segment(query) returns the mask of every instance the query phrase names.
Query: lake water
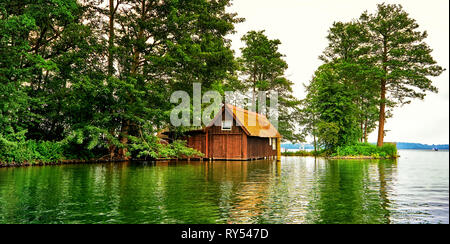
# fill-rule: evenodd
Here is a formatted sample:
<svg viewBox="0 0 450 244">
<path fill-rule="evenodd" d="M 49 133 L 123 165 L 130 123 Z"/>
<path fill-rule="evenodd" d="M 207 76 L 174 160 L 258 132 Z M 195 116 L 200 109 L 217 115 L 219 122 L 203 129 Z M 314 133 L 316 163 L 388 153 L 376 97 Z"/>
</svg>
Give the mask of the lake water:
<svg viewBox="0 0 450 244">
<path fill-rule="evenodd" d="M 282 159 L 281 164 L 274 161 L 222 162 L 134 163 L 54 166 L 0 169 L 0 223 L 210 223 L 384 223 L 388 224 L 407 223 L 449 223 L 449 152 L 400 151 L 401 157 L 398 161 L 386 160 L 365 161 L 345 160 L 331 160 L 295 157 Z"/>
</svg>

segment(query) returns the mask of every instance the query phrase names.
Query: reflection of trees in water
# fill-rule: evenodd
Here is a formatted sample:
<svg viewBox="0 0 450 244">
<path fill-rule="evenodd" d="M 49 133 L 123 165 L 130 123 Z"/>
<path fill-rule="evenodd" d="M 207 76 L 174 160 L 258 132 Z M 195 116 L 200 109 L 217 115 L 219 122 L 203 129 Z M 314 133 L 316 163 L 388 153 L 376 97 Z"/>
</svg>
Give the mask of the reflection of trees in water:
<svg viewBox="0 0 450 244">
<path fill-rule="evenodd" d="M 265 208 L 263 202 L 267 195 L 268 186 L 276 171 L 276 161 L 253 161 L 249 162 L 215 162 L 210 165 L 212 174 L 208 179 L 220 183 L 220 200 L 219 205 L 221 213 L 221 217 L 228 223 L 254 223 L 259 216 L 261 215 Z"/>
<path fill-rule="evenodd" d="M 142 169 L 137 172 L 145 172 L 150 175 L 141 176 L 148 181 L 145 184 L 146 191 L 140 195 L 145 202 L 143 204 L 151 207 L 149 213 L 144 214 L 148 219 L 149 222 L 156 223 L 217 223 L 219 220 L 218 215 L 219 184 L 208 180 L 211 170 L 207 163 L 197 162 L 173 162 L 169 163 L 158 163 L 156 167 Z M 141 185 L 137 188 L 143 188 Z"/>
<path fill-rule="evenodd" d="M 214 164 L 214 176 L 209 179 L 220 182 L 221 186 L 221 200 L 219 204 L 223 218 L 227 219 L 229 223 L 304 223 L 308 204 L 314 193 L 311 189 L 310 185 L 312 173 L 317 169 L 317 165 L 311 162 L 312 158 L 295 158 L 295 162 L 289 162 L 283 161 L 283 167 L 282 163 L 274 161 L 264 161 L 244 162 L 240 164 L 232 163 Z"/>
<path fill-rule="evenodd" d="M 2 220 L 11 223 L 228 223 L 390 223 L 389 200 L 393 178 L 396 173 L 396 164 L 389 161 L 328 161 L 323 159 L 305 158 L 284 158 L 281 164 L 273 161 L 229 162 L 178 162 L 174 163 L 140 164 L 127 163 L 123 164 L 81 165 L 34 168 L 6 169 L 1 172 L 4 180 L 13 180 L 14 184 L 0 185 L 0 215 Z"/>
<path fill-rule="evenodd" d="M 2 177 L 7 177 L 16 182 L 10 186 L 14 187 L 7 193 L 3 192 L 6 188 L 0 184 L 0 202 L 3 200 L 5 202 L 0 204 L 0 216 L 5 219 L 5 223 L 101 223 L 113 217 L 114 210 L 118 207 L 119 203 L 117 176 L 111 173 L 117 165 L 103 164 L 105 165 L 68 165 L 53 167 L 52 166 L 11 169 L 12 175 L 4 175 L 2 171 Z M 109 213 L 109 216 L 102 215 L 98 213 Z M 10 197 L 17 200 L 12 202 Z"/>
<path fill-rule="evenodd" d="M 388 187 L 392 182 L 392 168 L 396 166 L 392 161 L 342 160 L 330 160 L 322 165 L 323 168 L 316 172 L 320 175 L 314 185 L 315 198 L 311 200 L 308 222 L 321 223 L 390 223 L 390 218 L 388 192 Z"/>
<path fill-rule="evenodd" d="M 390 225 L 391 221 L 391 212 L 389 209 L 391 206 L 391 202 L 389 199 L 389 194 L 392 190 L 394 182 L 397 168 L 397 158 L 395 161 L 389 160 L 380 160 L 378 164 L 379 179 L 380 185 L 380 198 L 383 200 L 381 205 L 385 213 L 385 217 Z"/>
<path fill-rule="evenodd" d="M 284 158 L 282 164 L 282 170 L 280 163 L 278 166 L 278 176 L 272 180 L 269 186 L 269 194 L 264 204 L 268 207 L 260 217 L 259 222 L 262 223 L 304 223 L 307 212 L 307 207 L 311 198 L 314 193 L 311 189 L 311 177 L 316 169 L 316 166 L 313 158 Z"/>
<path fill-rule="evenodd" d="M 252 218 L 259 215 L 261 210 L 260 203 L 266 194 L 267 182 L 270 178 L 272 162 L 262 161 L 253 161 L 251 162 L 175 162 L 159 163 L 153 167 L 143 167 L 137 166 L 139 170 L 132 169 L 122 184 L 125 193 L 127 189 L 139 189 L 134 193 L 124 194 L 120 201 L 123 208 L 121 212 L 128 221 L 134 212 L 136 221 L 154 223 L 224 223 L 231 222 L 236 223 L 251 222 Z"/>
</svg>

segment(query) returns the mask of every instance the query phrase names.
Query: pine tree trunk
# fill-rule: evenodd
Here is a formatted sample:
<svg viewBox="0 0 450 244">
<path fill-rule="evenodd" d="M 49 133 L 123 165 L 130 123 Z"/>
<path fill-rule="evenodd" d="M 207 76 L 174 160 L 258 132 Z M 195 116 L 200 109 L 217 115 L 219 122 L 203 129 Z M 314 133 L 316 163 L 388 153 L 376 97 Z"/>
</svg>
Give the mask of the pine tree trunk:
<svg viewBox="0 0 450 244">
<path fill-rule="evenodd" d="M 254 75 L 253 80 L 253 88 L 252 107 L 253 107 L 252 110 L 253 108 L 255 113 L 257 111 L 256 104 L 256 75 Z"/>
<path fill-rule="evenodd" d="M 385 77 L 381 81 L 381 98 L 380 109 L 379 122 L 378 141 L 377 143 L 378 147 L 382 147 L 384 144 L 384 138 L 386 111 L 386 90 L 387 78 L 386 80 L 387 74 L 387 63 L 388 59 L 387 57 L 388 53 L 387 48 L 387 40 L 386 36 L 384 36 L 383 45 L 383 64 L 382 62 Z"/>
<path fill-rule="evenodd" d="M 361 128 L 361 133 L 360 136 L 361 134 L 360 140 L 361 144 L 364 140 L 364 123 L 365 122 L 361 121 L 361 126 L 360 124 Z"/>
<path fill-rule="evenodd" d="M 115 155 L 116 146 L 110 143 L 109 150 L 109 154 L 110 160 L 114 159 Z"/>
<path fill-rule="evenodd" d="M 126 147 L 128 143 L 128 139 L 129 129 L 130 125 L 128 120 L 124 120 L 122 123 L 121 133 L 121 137 L 120 141 L 123 147 L 119 149 L 119 155 L 120 159 L 127 160 L 130 158 L 127 155 L 128 151 L 127 147 Z"/>
<path fill-rule="evenodd" d="M 115 11 L 114 0 L 109 0 L 109 31 L 108 50 L 108 76 L 112 76 L 114 72 L 113 63 L 113 50 L 115 34 L 114 29 L 114 21 Z"/>
<path fill-rule="evenodd" d="M 380 108 L 379 123 L 378 140 L 378 144 L 377 142 L 378 147 L 382 147 L 384 144 L 385 117 L 386 103 L 385 101 L 386 97 L 386 81 L 384 80 L 382 81 L 381 92 L 381 101 Z"/>
<path fill-rule="evenodd" d="M 364 142 L 367 143 L 368 143 L 368 127 L 367 129 L 368 125 L 368 118 L 366 117 L 364 128 Z"/>
<path fill-rule="evenodd" d="M 114 73 L 114 69 L 113 65 L 114 61 L 113 52 L 114 43 L 115 35 L 114 23 L 115 15 L 117 8 L 120 3 L 118 1 L 116 6 L 114 6 L 114 0 L 109 0 L 109 29 L 108 50 L 108 67 L 107 73 L 108 71 L 108 76 L 111 77 Z M 110 142 L 109 143 L 109 154 L 110 160 L 114 159 L 116 150 L 116 146 Z M 113 135 L 113 132 L 111 132 L 111 135 Z"/>
<path fill-rule="evenodd" d="M 131 128 L 135 128 L 135 124 L 131 121 L 125 118 L 122 122 L 121 133 L 121 137 L 120 141 L 122 145 L 122 147 L 119 151 L 119 155 L 121 159 L 128 160 L 130 159 L 127 155 L 128 151 L 127 147 L 128 143 L 128 137 Z M 139 67 L 141 54 L 137 46 L 134 48 L 133 63 L 131 69 L 131 73 L 133 76 L 137 74 L 139 70 Z M 145 6 L 146 1 L 142 1 L 142 3 L 141 8 L 142 6 L 141 18 L 142 20 L 146 18 L 145 15 L 146 11 Z M 144 30 L 140 29 L 137 36 L 137 40 L 140 40 L 144 38 Z M 130 94 L 130 99 L 129 103 L 131 104 L 135 101 L 134 100 Z"/>
<path fill-rule="evenodd" d="M 313 138 L 314 136 L 314 147 L 315 157 L 317 154 L 317 146 L 316 137 L 314 134 Z"/>
</svg>

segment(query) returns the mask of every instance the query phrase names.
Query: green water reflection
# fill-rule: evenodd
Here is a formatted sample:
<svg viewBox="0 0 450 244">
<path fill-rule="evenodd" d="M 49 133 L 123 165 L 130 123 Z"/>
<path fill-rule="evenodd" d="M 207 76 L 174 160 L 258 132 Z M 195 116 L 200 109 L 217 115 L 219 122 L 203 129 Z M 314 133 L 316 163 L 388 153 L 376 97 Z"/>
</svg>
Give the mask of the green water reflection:
<svg viewBox="0 0 450 244">
<path fill-rule="evenodd" d="M 404 192 L 408 196 L 408 187 L 401 190 L 402 184 L 398 182 L 399 170 L 398 162 L 389 160 L 369 161 L 329 160 L 309 158 L 284 158 L 280 164 L 275 161 L 234 162 L 217 162 L 137 163 L 55 166 L 30 168 L 0 169 L 0 223 L 204 223 L 390 223 L 413 222 L 448 222 L 448 174 L 442 179 L 447 180 L 447 188 L 441 186 L 437 204 L 433 205 L 432 209 L 440 208 L 439 212 L 427 211 L 427 207 L 417 208 L 417 199 L 402 198 Z"/>
</svg>

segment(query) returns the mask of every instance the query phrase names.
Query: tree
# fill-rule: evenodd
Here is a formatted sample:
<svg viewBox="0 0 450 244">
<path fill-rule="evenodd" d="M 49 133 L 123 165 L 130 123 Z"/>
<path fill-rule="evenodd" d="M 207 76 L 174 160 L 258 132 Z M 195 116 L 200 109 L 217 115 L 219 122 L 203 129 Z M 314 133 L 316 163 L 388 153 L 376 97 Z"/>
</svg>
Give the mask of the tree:
<svg viewBox="0 0 450 244">
<path fill-rule="evenodd" d="M 70 86 L 78 79 L 83 79 L 87 73 L 92 71 L 86 61 L 93 56 L 92 50 L 87 47 L 91 34 L 88 28 L 81 23 L 83 10 L 76 0 L 63 1 L 55 0 L 38 0 L 36 1 L 1 1 L 2 16 L 6 22 L 15 21 L 15 25 L 2 26 L 0 30 L 16 32 L 12 35 L 6 35 L 2 37 L 15 39 L 12 43 L 7 40 L 1 43 L 17 48 L 5 48 L 7 53 L 0 55 L 5 58 L 4 67 L 13 65 L 16 74 L 10 75 L 7 70 L 1 72 L 9 85 L 15 84 L 17 92 L 21 92 L 21 99 L 13 98 L 25 102 L 21 104 L 21 109 L 27 114 L 15 113 L 18 117 L 16 124 L 28 130 L 27 137 L 31 139 L 45 139 L 58 140 L 63 138 L 68 126 L 66 119 L 68 118 L 66 109 L 69 105 Z"/>
<path fill-rule="evenodd" d="M 438 65 L 431 55 L 431 50 L 424 41 L 428 33 L 417 31 L 418 26 L 414 19 L 410 18 L 400 5 L 393 5 L 379 4 L 377 13 L 373 14 L 364 13 L 359 20 L 346 23 L 338 22 L 334 23 L 328 34 L 329 44 L 321 58 L 326 64 L 330 64 L 337 80 L 347 84 L 348 95 L 353 97 L 353 103 L 357 104 L 358 108 L 356 112 L 360 128 L 360 141 L 367 141 L 368 134 L 376 128 L 376 122 L 379 126 L 378 147 L 383 145 L 385 131 L 384 127 L 386 118 L 392 117 L 390 108 L 410 103 L 413 98 L 423 99 L 428 91 L 437 92 L 430 79 L 431 76 L 438 76 L 443 72 L 443 68 Z"/>
<path fill-rule="evenodd" d="M 308 92 L 307 97 L 304 101 L 304 113 L 310 113 L 310 119 L 304 123 L 306 131 L 312 133 L 315 138 L 317 135 L 319 146 L 331 151 L 335 150 L 339 146 L 351 145 L 357 143 L 360 138 L 361 132 L 358 126 L 358 106 L 354 102 L 357 95 L 353 89 L 349 89 L 351 81 L 342 78 L 344 73 L 346 73 L 346 62 L 325 64 L 316 71 L 313 79 L 307 87 Z"/>
<path fill-rule="evenodd" d="M 241 48 L 242 56 L 238 60 L 241 67 L 241 78 L 243 85 L 245 91 L 249 90 L 253 91 L 253 104 L 256 104 L 256 94 L 260 91 L 267 91 L 269 97 L 272 92 L 278 92 L 279 102 L 279 110 L 278 129 L 284 140 L 294 142 L 303 141 L 302 134 L 297 132 L 297 127 L 300 116 L 300 108 L 299 110 L 300 101 L 294 97 L 292 88 L 293 83 L 286 78 L 284 74 L 288 66 L 283 57 L 285 56 L 278 51 L 281 40 L 270 40 L 264 33 L 264 31 L 250 31 L 241 38 L 245 43 L 245 47 Z M 266 114 L 266 111 L 258 111 Z"/>
<path fill-rule="evenodd" d="M 26 125 L 22 123 L 21 118 L 33 116 L 27 109 L 30 100 L 25 90 L 24 83 L 28 81 L 32 75 L 31 70 L 24 65 L 34 57 L 26 54 L 30 51 L 30 46 L 27 39 L 28 33 L 36 28 L 36 24 L 34 20 L 25 15 L 21 14 L 21 10 L 17 8 L 13 8 L 10 2 L 4 1 L 0 1 L 0 134 L 17 132 L 26 129 Z"/>
<path fill-rule="evenodd" d="M 315 96 L 314 92 L 315 92 L 314 88 L 311 84 L 309 85 L 304 85 L 304 87 L 307 92 L 307 97 L 301 101 L 301 113 L 299 122 L 302 127 L 302 133 L 305 137 L 309 135 L 313 136 L 313 141 L 314 151 L 317 152 L 318 146 L 317 140 L 318 132 L 318 128 L 319 118 L 320 114 L 318 113 L 316 103 L 315 105 L 316 100 L 314 100 Z"/>
<path fill-rule="evenodd" d="M 235 14 L 226 12 L 225 8 L 230 4 L 230 0 L 214 1 L 199 0 L 189 1 L 123 0 L 118 1 L 108 1 L 107 8 L 103 9 L 94 4 L 99 11 L 101 24 L 97 28 L 98 36 L 109 36 L 107 41 L 102 40 L 108 47 L 107 59 L 108 67 L 107 71 L 109 75 L 106 84 L 111 95 L 108 107 L 104 114 L 109 117 L 110 123 L 108 127 L 111 140 L 110 155 L 116 155 L 115 150 L 120 158 L 127 158 L 130 139 L 134 143 L 145 142 L 148 135 L 155 135 L 159 129 L 169 127 L 169 119 L 170 111 L 173 106 L 168 99 L 173 91 L 181 90 L 191 92 L 193 82 L 200 82 L 205 90 L 215 87 L 220 87 L 223 82 L 235 68 L 235 62 L 229 41 L 224 37 L 234 31 L 234 24 L 241 21 Z M 116 146 L 113 141 L 120 141 Z"/>
<path fill-rule="evenodd" d="M 382 78 L 378 79 L 378 83 L 380 94 L 379 126 L 378 139 L 378 146 L 382 146 L 384 142 L 385 131 L 386 109 L 392 108 L 398 105 L 402 105 L 410 103 L 412 99 L 424 99 L 426 92 L 438 92 L 437 88 L 433 86 L 432 81 L 429 77 L 438 76 L 444 71 L 431 56 L 432 50 L 424 41 L 427 37 L 427 32 L 418 31 L 419 25 L 403 10 L 402 5 L 378 4 L 376 13 L 372 14 L 365 12 L 360 18 L 361 22 L 368 27 L 371 50 L 371 54 L 376 61 L 375 65 L 383 72 Z"/>
<path fill-rule="evenodd" d="M 237 67 L 227 35 L 234 31 L 234 24 L 241 21 L 235 14 L 225 12 L 230 0 L 211 1 L 203 0 L 169 0 L 165 1 L 149 0 L 52 0 L 7 1 L 0 0 L 0 98 L 0 126 L 3 132 L 12 134 L 16 131 L 27 130 L 26 139 L 62 141 L 69 145 L 73 152 L 84 151 L 86 155 L 128 158 L 130 154 L 129 149 L 133 147 L 135 155 L 139 155 L 138 148 L 148 148 L 142 145 L 153 145 L 158 151 L 156 131 L 168 126 L 170 111 L 173 106 L 167 98 L 176 90 L 191 91 L 193 82 L 201 82 L 205 89 L 220 88 Z"/>
<path fill-rule="evenodd" d="M 359 106 L 358 118 L 361 129 L 361 142 L 368 140 L 368 134 L 375 130 L 378 121 L 379 109 L 379 94 L 378 81 L 382 73 L 380 69 L 374 65 L 375 60 L 370 53 L 370 40 L 367 28 L 362 22 L 353 21 L 347 23 L 337 22 L 330 28 L 328 38 L 329 42 L 329 46 L 325 49 L 324 54 L 319 58 L 326 63 L 345 63 L 345 66 L 340 66 L 346 70 L 341 73 L 341 79 L 346 79 L 349 85 L 348 89 L 353 89 L 356 94 L 353 101 Z"/>
</svg>

